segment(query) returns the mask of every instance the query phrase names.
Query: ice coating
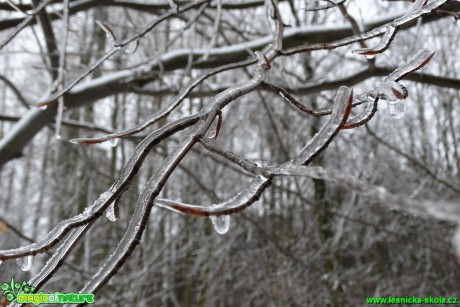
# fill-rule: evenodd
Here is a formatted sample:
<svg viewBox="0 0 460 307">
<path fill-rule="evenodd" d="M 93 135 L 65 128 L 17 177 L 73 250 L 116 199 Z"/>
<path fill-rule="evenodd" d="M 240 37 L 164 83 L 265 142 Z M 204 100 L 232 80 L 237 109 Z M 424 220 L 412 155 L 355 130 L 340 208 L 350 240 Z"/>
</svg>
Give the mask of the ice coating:
<svg viewBox="0 0 460 307">
<path fill-rule="evenodd" d="M 117 146 L 119 142 L 119 138 L 114 138 L 110 140 L 110 145 L 111 147 L 115 147 Z"/>
<path fill-rule="evenodd" d="M 399 100 L 395 101 L 388 101 L 387 106 L 388 114 L 396 119 L 400 119 L 400 118 L 404 117 L 405 112 L 406 108 L 406 103 L 402 100 Z"/>
<path fill-rule="evenodd" d="M 376 46 L 372 48 L 366 48 L 353 50 L 353 53 L 364 55 L 368 58 L 373 58 L 376 54 L 381 53 L 387 49 L 396 35 L 396 27 L 390 25 L 386 27 L 386 29 L 385 33 L 382 39 L 377 46 Z"/>
<path fill-rule="evenodd" d="M 269 167 L 267 170 L 275 176 L 304 176 L 312 178 L 324 180 L 337 183 L 364 196 L 370 197 L 389 205 L 391 208 L 428 218 L 429 217 L 451 222 L 458 223 L 458 216 L 460 213 L 460 209 L 457 202 L 438 202 L 434 203 L 431 201 L 412 199 L 390 193 L 383 186 L 376 186 L 346 173 L 341 170 L 326 169 L 318 166 L 309 166 L 297 165 L 290 163 L 279 166 Z"/>
<path fill-rule="evenodd" d="M 460 260 L 460 224 L 457 224 L 456 230 L 454 235 L 452 239 L 452 244 L 454 248 L 457 259 Z"/>
<path fill-rule="evenodd" d="M 257 175 L 246 188 L 227 201 L 206 206 L 189 204 L 167 199 L 156 199 L 155 204 L 161 207 L 177 212 L 194 216 L 218 216 L 231 214 L 242 210 L 258 200 L 261 194 L 270 183 L 271 177 L 266 177 L 262 175 Z"/>
<path fill-rule="evenodd" d="M 217 133 L 218 119 L 216 118 L 211 125 L 208 131 L 205 136 L 210 139 L 215 139 L 217 137 Z"/>
<path fill-rule="evenodd" d="M 378 99 L 377 97 L 373 97 L 373 95 L 369 95 L 367 98 L 365 109 L 361 112 L 353 117 L 349 120 L 347 122 L 343 127 L 343 129 L 349 129 L 353 128 L 358 127 L 368 122 L 375 114 L 377 110 L 378 104 Z"/>
<path fill-rule="evenodd" d="M 351 108 L 352 98 L 352 89 L 341 85 L 334 99 L 334 107 L 331 115 L 328 121 L 302 149 L 298 156 L 293 159 L 293 163 L 298 164 L 307 164 L 323 150 L 328 146 L 332 139 L 340 129 L 341 126 L 346 122 Z"/>
<path fill-rule="evenodd" d="M 191 134 L 197 133 L 202 125 L 198 125 L 193 128 L 190 135 L 184 136 L 180 143 L 176 147 L 172 153 L 164 160 L 160 167 L 150 179 L 139 197 L 133 214 L 130 222 L 122 238 L 117 246 L 90 281 L 84 287 L 80 292 L 88 292 L 92 293 L 96 291 L 105 284 L 124 262 L 123 260 L 131 254 L 139 242 L 150 214 L 154 199 L 160 192 L 169 176 L 181 160 L 196 142 L 196 140 Z"/>
<path fill-rule="evenodd" d="M 420 50 L 415 53 L 405 65 L 397 69 L 391 73 L 388 77 L 383 80 L 385 81 L 398 81 L 406 75 L 423 67 L 431 60 L 435 53 L 431 53 L 426 50 Z"/>
<path fill-rule="evenodd" d="M 407 90 L 403 85 L 396 82 L 396 81 L 391 80 L 387 80 L 381 83 L 380 83 L 378 87 L 379 91 L 379 98 L 383 100 L 391 101 L 395 101 L 407 98 Z"/>
<path fill-rule="evenodd" d="M 210 216 L 213 226 L 216 232 L 220 234 L 224 234 L 227 233 L 230 227 L 230 217 L 229 215 L 226 215 L 222 216 Z"/>
<path fill-rule="evenodd" d="M 109 221 L 113 222 L 117 221 L 119 213 L 118 212 L 118 204 L 117 206 L 116 202 L 113 202 L 108 208 L 106 212 L 106 216 Z"/>
<path fill-rule="evenodd" d="M 111 190 L 103 193 L 93 204 L 93 205 L 85 209 L 84 213 L 81 213 L 71 218 L 62 221 L 55 226 L 51 231 L 46 234 L 44 238 L 37 242 L 14 249 L 0 251 L 0 260 L 30 256 L 42 253 L 54 246 L 68 234 L 71 229 L 81 225 L 87 224 L 94 220 L 96 214 L 103 211 L 114 198 L 114 194 Z"/>
<path fill-rule="evenodd" d="M 82 138 L 69 140 L 73 143 L 97 143 L 107 141 L 112 139 L 127 136 L 142 131 L 156 122 L 169 114 L 180 105 L 192 90 L 208 78 L 218 73 L 228 70 L 247 66 L 254 63 L 255 59 L 250 59 L 239 62 L 223 65 L 199 77 L 192 81 L 185 87 L 163 108 L 141 123 L 128 129 L 127 129 L 98 138 Z"/>
<path fill-rule="evenodd" d="M 22 271 L 28 271 L 31 269 L 32 265 L 32 256 L 25 256 L 27 257 L 18 258 L 16 261 L 18 265 Z"/>
</svg>

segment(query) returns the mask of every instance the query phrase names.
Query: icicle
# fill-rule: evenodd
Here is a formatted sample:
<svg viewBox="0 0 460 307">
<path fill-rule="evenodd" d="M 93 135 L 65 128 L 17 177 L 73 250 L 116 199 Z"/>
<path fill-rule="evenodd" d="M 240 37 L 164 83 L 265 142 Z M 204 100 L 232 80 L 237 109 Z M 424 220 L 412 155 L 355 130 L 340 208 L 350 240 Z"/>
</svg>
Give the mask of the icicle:
<svg viewBox="0 0 460 307">
<path fill-rule="evenodd" d="M 64 108 L 64 106 L 62 98 L 60 98 L 58 102 L 58 107 L 56 119 L 55 130 L 55 136 L 56 140 L 60 141 L 62 139 L 61 132 L 62 123 Z"/>
<path fill-rule="evenodd" d="M 109 144 L 110 144 L 111 147 L 115 147 L 117 146 L 119 142 L 119 138 L 114 138 L 112 139 L 111 139 Z"/>
<path fill-rule="evenodd" d="M 3 261 L 1 259 L 0 262 L 0 267 Z"/>
<path fill-rule="evenodd" d="M 399 119 L 403 117 L 405 113 L 406 105 L 406 103 L 402 100 L 398 100 L 394 101 L 388 101 L 387 106 L 388 114 L 395 118 L 395 119 Z"/>
<path fill-rule="evenodd" d="M 225 215 L 223 216 L 211 216 L 210 218 L 213 224 L 214 228 L 219 234 L 223 234 L 227 233 L 230 227 L 230 217 L 229 215 Z"/>
<path fill-rule="evenodd" d="M 258 63 L 253 73 L 254 78 L 255 78 L 260 81 L 265 81 L 266 75 L 266 69 L 269 69 L 271 66 L 271 64 L 263 53 L 259 51 L 256 51 L 255 54 L 256 55 L 258 59 Z"/>
<path fill-rule="evenodd" d="M 455 233 L 452 239 L 452 242 L 457 259 L 457 260 L 460 264 L 460 224 L 458 224 Z"/>
<path fill-rule="evenodd" d="M 27 257 L 19 258 L 16 260 L 17 264 L 21 269 L 23 271 L 28 271 L 31 269 L 32 265 L 32 256 L 25 256 Z"/>
<path fill-rule="evenodd" d="M 217 118 L 216 118 L 211 125 L 208 130 L 206 134 L 206 138 L 211 139 L 215 139 L 217 134 L 217 122 L 218 122 Z"/>
<path fill-rule="evenodd" d="M 44 106 L 40 106 L 39 109 L 44 110 L 46 110 L 48 107 L 48 105 L 42 105 Z"/>
<path fill-rule="evenodd" d="M 106 216 L 109 221 L 113 222 L 117 221 L 118 217 L 118 210 L 117 206 L 115 202 L 113 202 L 109 207 L 106 212 Z"/>
<path fill-rule="evenodd" d="M 364 56 L 366 57 L 366 58 L 370 60 L 374 59 L 376 55 L 377 54 L 368 54 Z"/>
</svg>

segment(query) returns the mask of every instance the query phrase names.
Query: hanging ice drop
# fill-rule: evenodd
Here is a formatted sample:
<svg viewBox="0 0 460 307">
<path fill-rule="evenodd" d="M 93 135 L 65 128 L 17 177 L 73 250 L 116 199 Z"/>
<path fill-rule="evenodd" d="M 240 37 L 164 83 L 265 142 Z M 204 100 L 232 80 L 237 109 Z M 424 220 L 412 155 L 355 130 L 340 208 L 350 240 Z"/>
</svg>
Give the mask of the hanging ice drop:
<svg viewBox="0 0 460 307">
<path fill-rule="evenodd" d="M 220 234 L 224 234 L 229 231 L 230 225 L 230 217 L 229 215 L 225 215 L 223 216 L 211 216 L 210 218 L 213 224 L 215 230 Z"/>
<path fill-rule="evenodd" d="M 110 140 L 110 146 L 112 147 L 116 147 L 118 145 L 119 139 L 120 138 L 114 138 Z"/>
<path fill-rule="evenodd" d="M 32 265 L 32 256 L 25 256 L 27 257 L 19 258 L 16 261 L 18 265 L 22 271 L 28 271 L 31 269 Z"/>
<path fill-rule="evenodd" d="M 406 105 L 406 103 L 402 100 L 397 100 L 395 101 L 388 101 L 387 106 L 388 114 L 397 119 L 399 119 L 403 117 L 405 113 Z"/>
<path fill-rule="evenodd" d="M 366 54 L 365 57 L 370 60 L 374 59 L 376 55 L 377 54 Z"/>
<path fill-rule="evenodd" d="M 109 221 L 113 222 L 117 221 L 118 217 L 118 211 L 116 207 L 117 206 L 114 201 L 109 207 L 106 212 L 106 216 Z"/>
<path fill-rule="evenodd" d="M 215 139 L 217 134 L 217 124 L 218 120 L 216 119 L 215 119 L 209 128 L 205 136 L 209 139 Z"/>
</svg>

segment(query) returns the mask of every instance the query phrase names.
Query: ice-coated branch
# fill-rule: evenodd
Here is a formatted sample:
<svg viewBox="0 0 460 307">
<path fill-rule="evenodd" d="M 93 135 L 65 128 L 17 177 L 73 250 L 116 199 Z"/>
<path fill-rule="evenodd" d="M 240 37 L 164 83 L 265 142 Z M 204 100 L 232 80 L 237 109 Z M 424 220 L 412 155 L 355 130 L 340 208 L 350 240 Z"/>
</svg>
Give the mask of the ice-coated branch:
<svg viewBox="0 0 460 307">
<path fill-rule="evenodd" d="M 350 129 L 359 127 L 365 124 L 371 120 L 376 113 L 378 109 L 378 102 L 379 98 L 377 97 L 372 99 L 372 98 L 367 100 L 364 110 L 346 122 L 341 128 L 342 129 Z"/>
<path fill-rule="evenodd" d="M 340 130 L 347 120 L 351 110 L 353 98 L 353 92 L 350 88 L 342 86 L 339 89 L 334 99 L 334 107 L 332 113 L 327 122 L 309 142 L 302 148 L 300 152 L 291 162 L 295 164 L 308 164 L 327 147 Z"/>
<path fill-rule="evenodd" d="M 336 6 L 344 4 L 347 0 L 344 0 L 334 1 L 331 0 L 326 2 L 328 3 L 320 6 L 313 6 L 307 7 L 306 6 L 305 11 L 317 11 L 330 9 L 336 7 Z"/>
<path fill-rule="evenodd" d="M 268 171 L 275 176 L 303 176 L 337 183 L 364 196 L 373 198 L 388 206 L 393 209 L 425 218 L 431 218 L 458 223 L 460 219 L 460 209 L 459 202 L 455 202 L 416 200 L 393 194 L 389 192 L 383 187 L 370 184 L 365 181 L 349 175 L 341 171 L 331 170 L 315 166 L 302 166 L 291 164 L 285 164 L 281 166 L 268 167 Z"/>
<path fill-rule="evenodd" d="M 419 50 L 412 56 L 406 64 L 394 70 L 388 77 L 383 80 L 386 81 L 398 81 L 407 75 L 422 68 L 428 64 L 431 60 L 435 54 L 435 52 L 430 53 L 429 51 L 423 50 Z"/>
<path fill-rule="evenodd" d="M 239 166 L 243 169 L 249 173 L 256 175 L 263 174 L 268 178 L 268 174 L 263 167 L 259 167 L 257 164 L 238 155 L 215 145 L 212 140 L 200 138 L 200 143 L 209 151 L 223 157 L 234 164 Z"/>
<path fill-rule="evenodd" d="M 351 44 L 357 42 L 370 39 L 386 33 L 388 30 L 389 34 L 381 49 L 385 50 L 385 44 L 390 44 L 394 35 L 391 33 L 394 31 L 388 28 L 392 27 L 396 29 L 403 27 L 421 17 L 431 14 L 451 0 L 436 0 L 415 11 L 412 10 L 405 14 L 383 25 L 374 28 L 361 34 L 351 36 L 328 43 L 324 43 L 305 45 L 291 48 L 283 51 L 281 55 L 286 56 L 298 53 L 317 50 L 326 50 L 333 49 Z"/>
<path fill-rule="evenodd" d="M 416 16 L 421 13 L 422 7 L 426 5 L 427 1 L 425 0 L 416 0 L 410 11 L 400 17 L 396 19 L 389 25 L 387 25 L 382 39 L 376 47 L 370 48 L 365 48 L 354 50 L 353 52 L 358 54 L 367 56 L 368 58 L 372 58 L 377 54 L 381 53 L 388 49 L 391 43 L 396 35 L 398 28 L 403 24 L 402 21 L 404 21 L 412 16 Z"/>
<path fill-rule="evenodd" d="M 93 293 L 99 290 L 121 267 L 136 247 L 145 229 L 146 224 L 155 200 L 163 188 L 169 177 L 173 172 L 181 161 L 193 147 L 200 137 L 204 136 L 211 126 L 215 118 L 227 104 L 233 101 L 237 98 L 249 93 L 260 87 L 265 77 L 266 71 L 270 68 L 270 64 L 278 55 L 278 50 L 282 47 L 281 44 L 283 37 L 283 27 L 281 18 L 277 12 L 277 7 L 272 7 L 276 18 L 276 27 L 274 32 L 272 44 L 267 48 L 266 53 L 259 53 L 258 58 L 259 60 L 252 79 L 238 84 L 228 89 L 214 97 L 207 106 L 200 111 L 200 117 L 198 122 L 191 128 L 191 132 L 182 138 L 180 142 L 163 162 L 147 183 L 140 196 L 136 205 L 135 210 L 127 229 L 121 241 L 96 274 L 81 291 Z M 263 189 L 262 187 L 259 193 L 262 193 Z"/>
<path fill-rule="evenodd" d="M 51 258 L 47 261 L 45 265 L 29 282 L 29 284 L 34 286 L 37 291 L 47 282 L 60 267 L 76 245 L 85 233 L 91 228 L 95 221 L 95 219 L 89 223 L 85 225 L 75 228 L 71 230 L 69 235 L 63 240 L 61 244 L 53 254 Z"/>
<path fill-rule="evenodd" d="M 155 200 L 155 205 L 177 212 L 188 215 L 198 217 L 215 216 L 219 216 L 233 214 L 241 211 L 248 207 L 258 200 L 267 187 L 271 184 L 271 175 L 267 172 L 265 172 L 268 177 L 261 175 L 257 175 L 245 189 L 227 201 L 206 206 L 188 204 L 168 199 L 164 199 L 160 198 Z"/>
<path fill-rule="evenodd" d="M 386 29 L 385 33 L 382 39 L 378 45 L 374 47 L 370 48 L 355 49 L 353 52 L 358 54 L 368 56 L 366 57 L 371 58 L 377 54 L 383 52 L 387 49 L 388 49 L 397 32 L 397 30 L 395 26 L 389 25 Z"/>
<path fill-rule="evenodd" d="M 148 13 L 157 13 L 162 11 L 171 9 L 171 6 L 165 1 L 151 1 L 147 2 L 144 0 L 74 0 L 70 2 L 69 10 L 69 14 L 72 15 L 82 11 L 87 11 L 96 7 L 117 7 Z M 222 5 L 222 9 L 227 10 L 241 10 L 264 6 L 264 0 L 247 0 L 235 1 L 231 1 L 223 1 Z M 3 30 L 15 27 L 24 22 L 24 17 L 13 17 L 0 20 L 0 31 Z M 50 19 L 55 20 L 61 18 L 63 14 L 63 10 L 62 5 L 49 10 Z M 28 3 L 15 4 L 20 9 L 26 11 L 32 9 L 32 6 Z M 5 2 L 0 2 L 0 10 L 11 11 L 13 8 Z M 51 0 L 49 4 L 62 2 L 57 0 Z M 211 3 L 211 7 L 214 8 L 217 6 Z"/>
<path fill-rule="evenodd" d="M 137 174 L 144 160 L 153 147 L 169 136 L 194 124 L 199 120 L 199 114 L 181 119 L 160 128 L 153 132 L 142 141 L 136 148 L 133 154 L 122 171 L 119 178 L 110 189 L 101 195 L 90 207 L 86 208 L 84 212 L 66 220 L 60 222 L 41 240 L 35 243 L 14 249 L 0 251 L 0 261 L 4 260 L 36 255 L 44 252 L 52 248 L 64 238 L 68 234 L 71 229 L 88 224 L 101 216 L 106 209 L 128 189 L 132 181 Z"/>
<path fill-rule="evenodd" d="M 48 0 L 41 3 L 41 4 L 34 8 L 34 11 L 24 18 L 21 23 L 17 25 L 15 29 L 0 43 L 0 50 L 5 46 L 19 33 L 27 26 L 31 23 L 32 23 L 36 15 L 38 15 L 42 10 L 46 8 L 46 6 L 52 2 L 54 0 Z"/>
<path fill-rule="evenodd" d="M 272 174 L 268 170 L 274 167 L 259 167 L 254 163 L 243 158 L 233 153 L 214 145 L 212 141 L 200 138 L 200 141 L 206 149 L 225 158 L 233 163 L 238 165 L 249 172 L 257 175 L 246 189 L 239 193 L 231 199 L 220 203 L 207 206 L 189 204 L 167 199 L 156 199 L 155 204 L 173 211 L 193 216 L 218 216 L 232 214 L 243 210 L 259 199 L 260 195 L 271 184 Z M 301 152 L 298 157 L 285 165 L 299 165 L 303 163 L 308 163 L 323 150 L 324 150 L 345 123 L 351 110 L 352 90 L 346 87 L 341 87 L 338 91 L 335 100 L 335 105 L 330 118 L 329 122 L 325 124 L 318 134 L 314 136 L 310 143 Z"/>
<path fill-rule="evenodd" d="M 206 79 L 219 73 L 232 69 L 244 67 L 256 63 L 256 59 L 249 59 L 240 62 L 224 65 L 204 74 L 192 81 L 185 87 L 174 97 L 171 100 L 164 108 L 154 114 L 143 122 L 133 127 L 97 138 L 84 138 L 72 139 L 70 142 L 86 144 L 91 144 L 104 142 L 112 139 L 124 137 L 132 135 L 142 131 L 157 122 L 161 119 L 167 116 L 183 102 L 186 97 L 188 97 L 189 93 Z"/>
<path fill-rule="evenodd" d="M 262 84 L 263 88 L 280 95 L 282 98 L 293 106 L 298 110 L 303 113 L 314 116 L 324 116 L 332 114 L 333 110 L 329 108 L 318 110 L 314 110 L 305 106 L 295 97 L 290 92 L 297 92 L 301 91 L 301 88 L 294 88 L 288 90 L 278 85 L 266 82 Z M 367 103 L 367 97 L 367 93 L 363 93 L 354 96 L 353 99 L 352 108 Z M 325 90 L 330 88 L 324 83 L 322 84 L 326 86 Z M 366 99 L 360 99 L 364 95 Z M 305 86 L 302 91 L 306 90 Z M 342 78 L 341 81 L 345 81 Z M 342 83 L 347 83 L 346 81 Z"/>
<path fill-rule="evenodd" d="M 93 103 L 99 99 L 119 93 L 131 91 L 133 87 L 140 88 L 149 82 L 155 80 L 155 76 L 145 74 L 145 66 L 138 69 L 124 70 L 86 81 L 76 86 L 66 94 L 66 102 L 65 107 L 69 109 L 76 108 Z M 187 65 L 187 60 L 190 54 L 197 58 L 209 53 L 208 60 L 197 62 L 195 68 L 214 68 L 226 63 L 242 61 L 247 58 L 247 50 L 259 50 L 271 41 L 272 37 L 267 36 L 242 43 L 222 48 L 215 48 L 211 50 L 174 50 L 161 57 L 162 67 L 167 71 L 181 69 Z M 20 157 L 23 149 L 43 127 L 54 120 L 56 109 L 51 105 L 46 110 L 34 109 L 27 112 L 18 123 L 13 126 L 4 136 L 0 142 L 0 166 L 15 158 Z M 287 29 L 283 35 L 283 45 L 290 50 L 300 45 L 323 47 L 329 43 L 349 37 L 353 32 L 349 26 L 341 25 L 332 29 L 312 26 Z M 341 85 L 351 86 L 355 83 L 373 76 L 387 74 L 386 69 L 377 69 L 373 72 L 367 71 L 343 80 L 310 84 L 304 88 L 299 88 L 299 93 L 311 93 L 319 90 L 334 89 Z M 456 88 L 460 87 L 458 80 L 415 74 L 408 78 L 420 82 Z M 389 23 L 402 15 L 392 14 L 365 24 L 364 29 L 372 29 Z M 423 17 L 422 22 L 430 22 L 444 17 L 437 14 L 428 14 Z M 449 2 L 443 8 L 455 11 L 460 11 L 460 4 L 456 2 Z M 409 23 L 400 28 L 402 30 L 414 26 L 416 23 Z M 150 68 L 154 70 L 158 69 L 159 62 L 154 62 Z M 71 14 L 75 6 L 72 0 L 69 9 Z M 170 7 L 163 2 L 164 10 Z M 51 12 L 49 16 L 53 19 L 55 15 Z M 236 7 L 245 6 L 240 3 Z M 225 1 L 221 6 L 226 7 Z M 98 1 L 91 1 L 92 5 Z M 259 5 L 264 1 L 258 1 Z"/>
<path fill-rule="evenodd" d="M 60 97 L 72 89 L 76 85 L 103 63 L 113 55 L 118 52 L 124 47 L 133 42 L 141 38 L 162 22 L 170 18 L 179 12 L 171 11 L 164 14 L 156 19 L 152 22 L 140 32 L 133 36 L 119 43 L 116 42 L 112 48 L 108 51 L 97 61 L 88 69 L 77 77 L 71 82 L 61 90 L 53 94 L 49 97 L 42 101 L 36 104 L 37 107 L 43 107 L 48 105 L 56 101 Z M 211 0 L 202 0 L 195 3 L 193 3 L 183 7 L 180 12 L 182 13 L 194 8 L 205 3 L 209 2 Z"/>
</svg>

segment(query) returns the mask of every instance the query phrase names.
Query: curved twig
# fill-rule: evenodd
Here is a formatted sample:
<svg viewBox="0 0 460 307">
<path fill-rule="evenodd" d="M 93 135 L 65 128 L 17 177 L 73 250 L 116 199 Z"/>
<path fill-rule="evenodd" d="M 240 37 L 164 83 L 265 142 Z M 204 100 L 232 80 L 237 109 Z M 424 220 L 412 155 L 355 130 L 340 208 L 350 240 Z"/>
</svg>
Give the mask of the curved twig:
<svg viewBox="0 0 460 307">
<path fill-rule="evenodd" d="M 61 90 L 55 93 L 49 97 L 47 99 L 36 104 L 36 107 L 43 107 L 48 105 L 56 101 L 60 97 L 69 91 L 77 84 L 92 72 L 99 66 L 109 58 L 113 55 L 132 42 L 138 40 L 144 36 L 156 26 L 165 20 L 177 14 L 177 13 L 173 11 L 169 11 L 161 16 L 155 20 L 148 26 L 144 30 L 130 38 L 129 38 L 122 42 L 115 44 L 102 58 L 97 61 L 88 69 Z M 201 0 L 201 1 L 184 6 L 179 12 L 182 13 L 210 1 L 211 0 Z"/>
<path fill-rule="evenodd" d="M 345 87 L 340 87 L 334 99 L 335 104 L 331 116 L 328 121 L 312 139 L 304 146 L 300 152 L 291 162 L 295 164 L 308 164 L 327 147 L 340 130 L 347 120 L 351 110 L 353 97 L 353 93 L 352 89 Z"/>
<path fill-rule="evenodd" d="M 383 203 L 388 204 L 391 208 L 426 218 L 434 218 L 457 223 L 460 218 L 460 207 L 457 202 L 438 202 L 434 203 L 430 201 L 408 199 L 404 197 L 390 193 L 383 186 L 375 186 L 355 177 L 348 175 L 341 171 L 330 170 L 315 166 L 300 166 L 292 164 L 285 164 L 285 165 L 274 167 L 269 167 L 267 170 L 275 176 L 304 176 L 334 182 L 342 185 L 364 196 L 375 198 Z"/>
<path fill-rule="evenodd" d="M 54 0 L 48 0 L 43 2 L 38 6 L 36 7 L 32 13 L 28 14 L 28 16 L 24 18 L 22 22 L 0 43 L 0 50 L 5 46 L 20 32 L 27 26 L 31 23 L 32 23 L 36 15 L 40 13 L 44 8 Z"/>
<path fill-rule="evenodd" d="M 0 251 L 0 260 L 4 260 L 24 257 L 30 255 L 34 255 L 45 252 L 53 247 L 67 235 L 71 229 L 88 224 L 101 216 L 108 206 L 123 194 L 127 190 L 137 173 L 145 158 L 152 148 L 167 137 L 194 124 L 199 120 L 199 115 L 194 115 L 169 124 L 153 132 L 142 141 L 138 146 L 122 172 L 119 178 L 109 190 L 104 193 L 89 207 L 82 213 L 59 223 L 41 240 L 35 243 L 15 249 L 5 250 Z"/>
<path fill-rule="evenodd" d="M 378 102 L 379 98 L 377 97 L 371 101 L 367 101 L 366 107 L 362 112 L 352 118 L 344 124 L 341 128 L 342 129 L 351 129 L 359 127 L 365 124 L 371 120 L 376 113 L 378 109 Z"/>
<path fill-rule="evenodd" d="M 419 18 L 432 13 L 451 0 L 436 0 L 432 2 L 416 11 L 412 11 L 388 23 L 358 35 L 355 35 L 329 43 L 323 43 L 310 45 L 306 45 L 292 48 L 282 51 L 280 55 L 286 56 L 299 53 L 316 50 L 327 50 L 349 45 L 356 42 L 369 39 L 383 34 L 387 31 L 387 27 L 390 26 L 397 28 L 401 27 Z"/>
<path fill-rule="evenodd" d="M 112 253 L 104 263 L 98 272 L 81 291 L 93 293 L 99 290 L 121 267 L 137 245 L 143 233 L 155 199 L 158 195 L 171 174 L 183 158 L 191 149 L 201 136 L 204 136 L 212 124 L 219 111 L 232 101 L 241 96 L 249 93 L 260 87 L 266 72 L 270 67 L 269 63 L 275 59 L 279 54 L 278 50 L 282 49 L 282 43 L 284 25 L 274 0 L 268 4 L 271 8 L 272 17 L 275 21 L 275 29 L 271 46 L 263 56 L 264 60 L 259 59 L 259 62 L 251 80 L 239 84 L 226 90 L 213 98 L 209 105 L 202 109 L 200 121 L 196 123 L 191 132 L 187 136 L 183 137 L 181 141 L 148 182 L 140 196 L 130 223 L 123 237 L 120 242 Z"/>
<path fill-rule="evenodd" d="M 185 99 L 189 93 L 203 81 L 212 76 L 224 71 L 232 69 L 244 67 L 256 63 L 256 59 L 251 58 L 240 62 L 224 65 L 213 70 L 192 81 L 188 86 L 181 90 L 181 92 L 171 100 L 167 106 L 143 122 L 133 127 L 97 138 L 82 138 L 72 139 L 71 142 L 85 144 L 92 144 L 99 143 L 118 138 L 129 136 L 139 132 L 143 130 L 169 115 Z"/>
<path fill-rule="evenodd" d="M 258 200 L 264 191 L 271 183 L 271 174 L 266 177 L 262 175 L 257 175 L 251 182 L 248 187 L 229 200 L 220 203 L 214 204 L 208 206 L 194 205 L 179 202 L 172 200 L 160 198 L 155 200 L 155 205 L 177 212 L 188 215 L 197 217 L 218 216 L 233 214 L 241 211 L 248 207 Z"/>
</svg>

